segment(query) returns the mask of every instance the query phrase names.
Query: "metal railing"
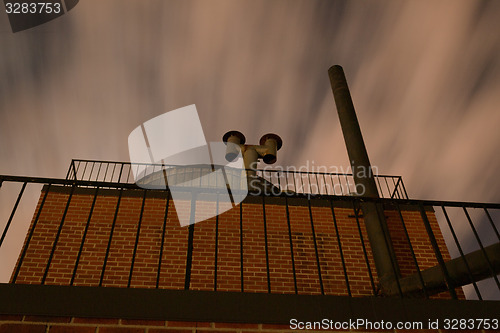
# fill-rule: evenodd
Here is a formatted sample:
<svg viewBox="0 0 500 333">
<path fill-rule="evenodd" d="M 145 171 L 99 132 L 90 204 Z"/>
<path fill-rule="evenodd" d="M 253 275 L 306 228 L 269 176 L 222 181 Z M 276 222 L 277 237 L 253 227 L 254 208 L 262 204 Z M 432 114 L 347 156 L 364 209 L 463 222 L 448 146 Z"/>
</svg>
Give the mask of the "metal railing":
<svg viewBox="0 0 500 333">
<path fill-rule="evenodd" d="M 331 173 L 288 170 L 258 169 L 256 174 L 281 191 L 302 194 L 329 195 L 347 196 L 357 193 L 353 175 L 348 173 Z M 125 162 L 90 160 L 72 159 L 65 179 L 123 183 L 135 183 L 134 174 L 141 174 L 141 178 L 160 172 L 166 168 L 177 167 L 158 164 L 144 164 Z M 384 198 L 409 199 L 401 176 L 383 175 L 374 175 L 380 197 Z M 202 169 L 208 166 L 191 166 L 190 168 L 197 168 Z"/>
<path fill-rule="evenodd" d="M 396 199 L 370 199 L 348 196 L 305 195 L 298 193 L 292 197 L 307 199 L 307 205 L 302 207 L 306 213 L 305 221 L 299 222 L 310 226 L 307 232 L 296 232 L 289 193 L 277 195 L 285 212 L 283 216 L 286 222 L 281 245 L 290 258 L 291 293 L 302 293 L 301 270 L 306 263 L 298 261 L 299 250 L 305 241 L 310 242 L 313 249 L 309 258 L 314 264 L 307 269 L 315 272 L 317 279 L 309 279 L 308 284 L 320 294 L 331 294 L 328 278 L 333 273 L 329 267 L 332 263 L 327 261 L 328 256 L 335 256 L 344 281 L 343 293 L 350 296 L 359 296 L 359 273 L 349 266 L 352 255 L 358 255 L 365 266 L 365 272 L 368 276 L 364 290 L 371 289 L 372 296 L 379 294 L 369 247 L 361 218 L 360 207 L 363 201 L 374 201 L 383 206 L 385 212 L 392 210 L 401 236 L 398 240 L 405 249 L 406 262 L 413 274 L 410 278 L 418 285 L 423 296 L 429 297 L 439 291 L 447 290 L 452 298 L 456 298 L 459 287 L 466 284 L 473 289 L 474 297 L 480 300 L 485 299 L 485 290 L 480 287 L 477 276 L 481 274 L 480 279 L 490 278 L 490 286 L 486 291 L 486 298 L 490 298 L 489 293 L 500 293 L 500 285 L 497 275 L 499 263 L 498 254 L 494 252 L 499 244 L 490 245 L 493 241 L 500 242 L 499 226 L 500 204 Z M 16 283 L 23 265 L 32 238 L 38 227 L 48 194 L 61 185 L 66 187 L 67 196 L 57 230 L 46 257 L 40 284 L 45 284 L 53 262 L 54 255 L 60 246 L 65 246 L 60 243 L 65 225 L 72 222 L 66 220 L 75 191 L 79 188 L 92 188 L 92 204 L 88 211 L 84 229 L 80 235 L 77 258 L 71 271 L 71 286 L 78 277 L 80 261 L 84 246 L 88 240 L 87 232 L 93 221 L 95 203 L 106 187 L 118 190 L 118 200 L 113 208 L 114 214 L 109 220 L 110 229 L 108 235 L 105 259 L 101 263 L 100 278 L 96 283 L 101 287 L 104 278 L 110 269 L 108 260 L 117 226 L 117 218 L 123 196 L 131 189 L 138 190 L 133 184 L 87 180 L 0 176 L 0 183 L 18 183 L 21 187 L 0 239 L 0 251 L 24 193 L 29 185 L 42 184 L 47 187 L 40 198 L 39 205 L 33 220 L 11 282 Z M 263 290 L 273 294 L 276 288 L 276 270 L 272 267 L 270 246 L 271 234 L 266 227 L 276 221 L 276 215 L 270 215 L 267 196 L 255 196 L 257 207 L 261 207 L 263 244 L 265 278 Z M 428 269 L 422 269 L 418 256 L 422 246 L 421 241 L 414 241 L 411 234 L 416 225 L 423 226 L 433 255 L 436 259 L 436 266 L 444 278 L 443 284 L 433 289 L 427 285 Z M 247 234 L 243 226 L 247 218 L 244 213 L 246 203 L 239 204 L 239 269 L 240 279 L 238 291 L 248 291 L 248 284 L 254 277 L 245 267 L 247 260 L 246 246 Z M 220 291 L 221 274 L 225 273 L 220 260 L 221 229 L 225 222 L 215 215 L 214 238 L 214 260 L 212 268 L 212 290 Z M 450 235 L 448 245 L 456 253 L 456 257 L 466 269 L 466 277 L 459 281 L 448 268 L 442 248 L 437 243 L 441 233 Z M 194 239 L 198 225 L 191 225 L 183 231 L 189 234 L 183 247 L 185 251 L 185 263 L 182 269 L 184 277 L 184 289 L 191 289 Z M 161 288 L 161 272 L 168 263 L 163 258 L 166 235 L 166 220 L 173 212 L 168 209 L 170 198 L 167 194 L 165 201 L 165 209 L 162 219 L 161 241 L 157 244 L 158 250 L 155 288 Z M 352 249 L 346 249 L 345 239 L 340 228 L 341 219 L 345 220 L 345 216 L 340 217 L 336 206 L 339 202 L 349 211 L 350 224 L 357 233 L 358 253 L 353 254 Z M 141 243 L 141 219 L 147 212 L 144 204 L 153 190 L 141 189 L 142 204 L 136 230 L 134 246 L 126 286 L 131 287 L 137 250 Z M 323 225 L 317 221 L 315 204 L 321 200 L 329 215 L 331 234 L 326 234 Z M 441 232 L 431 225 L 426 212 L 433 209 L 442 214 Z M 469 253 L 486 262 L 486 274 L 477 272 Z M 416 221 L 414 217 L 409 218 L 405 215 L 409 207 L 420 214 L 422 220 Z M 403 297 L 404 278 L 396 286 Z M 464 240 L 458 240 L 465 234 L 474 235 Z M 461 219 L 461 223 L 451 222 Z M 463 232 L 464 227 L 471 232 Z M 470 241 L 476 243 L 471 248 Z"/>
</svg>

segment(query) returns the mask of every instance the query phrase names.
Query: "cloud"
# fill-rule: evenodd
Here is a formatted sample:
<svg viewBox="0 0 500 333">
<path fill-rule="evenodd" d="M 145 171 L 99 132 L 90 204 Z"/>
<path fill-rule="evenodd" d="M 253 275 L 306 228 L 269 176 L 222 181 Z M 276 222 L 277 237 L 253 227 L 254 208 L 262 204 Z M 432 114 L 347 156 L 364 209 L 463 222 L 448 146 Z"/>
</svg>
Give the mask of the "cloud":
<svg viewBox="0 0 500 333">
<path fill-rule="evenodd" d="M 0 173 L 63 177 L 72 158 L 81 158 L 128 161 L 127 136 L 136 126 L 157 115 L 187 105 L 196 103 L 208 142 L 218 141 L 227 130 L 239 130 L 245 134 L 249 143 L 257 143 L 262 134 L 273 132 L 282 136 L 284 144 L 278 155 L 278 164 L 299 166 L 311 160 L 317 165 L 349 166 L 326 71 L 335 63 L 344 67 L 372 164 L 382 173 L 402 175 L 411 197 L 427 199 L 486 201 L 498 202 L 500 191 L 499 169 L 500 77 L 500 3 L 493 1 L 272 1 L 151 1 L 111 0 L 105 1 L 89 0 L 81 3 L 67 15 L 34 29 L 12 34 L 4 16 L 0 17 L 0 153 L 3 157 Z"/>
</svg>

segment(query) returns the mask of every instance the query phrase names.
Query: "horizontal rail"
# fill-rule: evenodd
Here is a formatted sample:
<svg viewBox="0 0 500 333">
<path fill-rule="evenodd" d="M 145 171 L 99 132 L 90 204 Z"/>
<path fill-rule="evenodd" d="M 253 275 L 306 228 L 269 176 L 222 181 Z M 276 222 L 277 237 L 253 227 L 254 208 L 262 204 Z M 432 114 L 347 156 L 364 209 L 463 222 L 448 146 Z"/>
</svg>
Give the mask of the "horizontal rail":
<svg viewBox="0 0 500 333">
<path fill-rule="evenodd" d="M 319 199 L 323 198 L 335 201 L 351 201 L 372 202 L 390 204 L 412 205 L 437 206 L 463 207 L 464 206 L 472 208 L 485 208 L 500 209 L 500 203 L 489 203 L 469 201 L 450 201 L 436 200 L 414 199 L 401 199 L 379 198 L 360 197 L 348 195 L 340 196 L 333 196 L 318 194 L 290 193 L 285 193 L 273 194 L 271 193 L 267 196 L 280 197 L 313 198 Z M 142 189 L 134 183 L 128 183 L 110 182 L 66 179 L 42 177 L 17 176 L 7 175 L 0 175 L 0 188 L 3 182 L 10 182 L 21 183 L 25 182 L 30 183 L 46 184 L 71 186 L 73 185 L 85 187 L 96 187 L 122 189 Z M 211 189 L 203 189 L 209 193 Z"/>
<path fill-rule="evenodd" d="M 268 183 L 281 191 L 290 191 L 297 193 L 332 195 L 353 195 L 356 190 L 353 174 L 349 173 L 326 172 L 294 170 L 292 167 L 285 170 L 275 169 L 257 169 L 257 176 L 263 179 Z M 160 173 L 162 177 L 168 177 L 161 172 L 167 169 L 180 166 L 157 164 L 122 162 L 113 161 L 83 160 L 78 159 L 71 162 L 67 174 L 66 179 L 126 183 L 134 183 L 136 178 L 142 181 L 152 175 Z M 381 175 L 374 175 L 380 196 L 386 198 L 407 199 L 408 196 L 401 176 Z M 210 166 L 195 166 L 189 166 L 191 174 L 195 170 L 201 170 Z"/>
</svg>

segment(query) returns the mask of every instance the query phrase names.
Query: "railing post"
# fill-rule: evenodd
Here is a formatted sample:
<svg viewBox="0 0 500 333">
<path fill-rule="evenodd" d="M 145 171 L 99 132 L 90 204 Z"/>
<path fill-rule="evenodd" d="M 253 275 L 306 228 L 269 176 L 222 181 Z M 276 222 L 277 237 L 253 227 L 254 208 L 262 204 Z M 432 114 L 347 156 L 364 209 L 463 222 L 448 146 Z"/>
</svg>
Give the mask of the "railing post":
<svg viewBox="0 0 500 333">
<path fill-rule="evenodd" d="M 74 180 L 77 180 L 77 175 L 75 163 L 74 159 L 73 158 L 71 162 L 72 166 L 74 175 Z"/>
</svg>

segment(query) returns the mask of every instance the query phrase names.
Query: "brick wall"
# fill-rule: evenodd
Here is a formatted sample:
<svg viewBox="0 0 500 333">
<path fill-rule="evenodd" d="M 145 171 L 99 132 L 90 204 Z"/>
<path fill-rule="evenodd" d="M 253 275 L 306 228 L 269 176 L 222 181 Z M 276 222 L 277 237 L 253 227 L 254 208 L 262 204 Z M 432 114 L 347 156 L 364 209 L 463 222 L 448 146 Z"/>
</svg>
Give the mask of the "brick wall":
<svg viewBox="0 0 500 333">
<path fill-rule="evenodd" d="M 332 295 L 347 295 L 346 281 L 331 208 L 327 201 L 312 201 L 310 209 L 306 200 L 288 199 L 290 226 L 289 230 L 284 199 L 265 198 L 266 205 L 259 196 L 218 216 L 196 224 L 194 228 L 194 246 L 190 290 L 213 290 L 215 286 L 216 228 L 218 228 L 217 253 L 217 291 L 268 292 L 268 278 L 272 293 L 295 293 L 294 267 L 298 294 L 320 294 L 322 281 L 324 293 Z M 130 287 L 155 288 L 157 283 L 159 288 L 184 289 L 188 228 L 179 225 L 173 200 L 169 200 L 162 252 L 161 248 L 165 210 L 168 204 L 164 192 L 149 192 L 144 199 L 142 190 L 123 190 L 110 245 L 110 236 L 119 195 L 116 190 L 102 190 L 97 197 L 77 267 L 77 260 L 93 199 L 94 189 L 77 189 L 72 197 L 46 277 L 45 284 L 69 285 L 75 271 L 73 284 L 79 286 L 98 286 L 102 277 L 102 286 L 127 287 L 130 282 Z M 368 296 L 373 294 L 368 264 L 376 285 L 377 281 L 373 259 L 362 217 L 359 218 L 359 228 L 352 208 L 335 207 L 334 211 L 352 296 Z M 69 188 L 55 188 L 48 194 L 17 278 L 16 283 L 41 284 L 69 196 Z M 404 210 L 402 214 L 421 270 L 434 266 L 437 262 L 419 211 Z M 386 210 L 385 214 L 402 274 L 406 276 L 413 274 L 416 269 L 397 210 Z M 445 260 L 450 259 L 434 213 L 426 212 Z M 43 192 L 32 220 L 31 230 L 43 197 Z M 365 243 L 368 261 L 366 261 L 359 230 Z M 198 203 L 197 209 L 203 212 L 203 204 Z M 144 210 L 140 219 L 143 200 Z M 311 216 L 313 221 L 314 235 L 312 231 Z M 240 212 L 242 231 L 240 235 Z"/>
<path fill-rule="evenodd" d="M 229 323 L 195 322 L 165 321 L 151 320 L 100 319 L 71 317 L 16 316 L 12 316 L 0 315 L 0 333 L 194 333 L 198 332 L 217 333 L 252 333 L 261 332 L 278 333 L 284 331 L 291 331 L 288 326 L 284 325 L 264 324 L 239 324 Z"/>
<path fill-rule="evenodd" d="M 306 200 L 288 198 L 289 229 L 287 221 L 287 207 L 282 199 L 265 198 L 265 207 L 261 197 L 245 201 L 242 205 L 194 225 L 194 244 L 190 290 L 214 290 L 215 284 L 218 291 L 238 291 L 266 293 L 270 284 L 271 293 L 295 293 L 294 268 L 298 294 L 321 294 L 319 267 L 324 293 L 328 295 L 348 295 L 331 206 L 327 200 L 311 201 L 310 208 Z M 45 284 L 69 285 L 74 276 L 74 286 L 98 286 L 102 277 L 102 286 L 148 288 L 178 289 L 184 289 L 188 228 L 179 225 L 173 200 L 167 200 L 164 192 L 148 192 L 144 202 L 144 210 L 140 219 L 144 192 L 140 190 L 123 190 L 108 254 L 107 250 L 119 195 L 118 190 L 100 190 L 89 224 L 87 224 L 95 190 L 91 189 L 77 189 L 72 196 L 46 276 Z M 0 320 L 0 332 L 179 332 L 197 331 L 232 332 L 277 331 L 287 327 L 259 324 L 182 323 L 163 321 L 156 322 L 113 319 L 51 318 L 27 316 L 2 316 Z M 48 194 L 15 282 L 23 284 L 41 284 L 69 197 L 69 188 L 53 187 Z M 362 217 L 359 218 L 359 229 L 353 210 L 345 203 L 335 203 L 334 211 L 352 296 L 371 296 L 373 292 L 367 264 L 377 285 L 375 267 Z M 434 266 L 437 262 L 418 210 L 404 209 L 402 213 L 421 270 Z M 416 270 L 397 210 L 386 210 L 385 214 L 397 257 L 403 276 L 412 275 Z M 426 212 L 444 258 L 448 260 L 449 256 L 434 213 Z M 29 231 L 31 231 L 44 195 L 42 191 Z M 368 264 L 365 259 L 359 230 L 365 242 Z M 80 258 L 76 264 L 86 227 L 87 231 Z M 446 292 L 436 298 L 450 298 Z M 198 210 L 211 209 L 199 204 Z M 164 220 L 168 201 L 168 215 Z M 457 290 L 462 299 L 462 290 Z M 314 228 L 312 233 L 311 216 Z"/>
</svg>

